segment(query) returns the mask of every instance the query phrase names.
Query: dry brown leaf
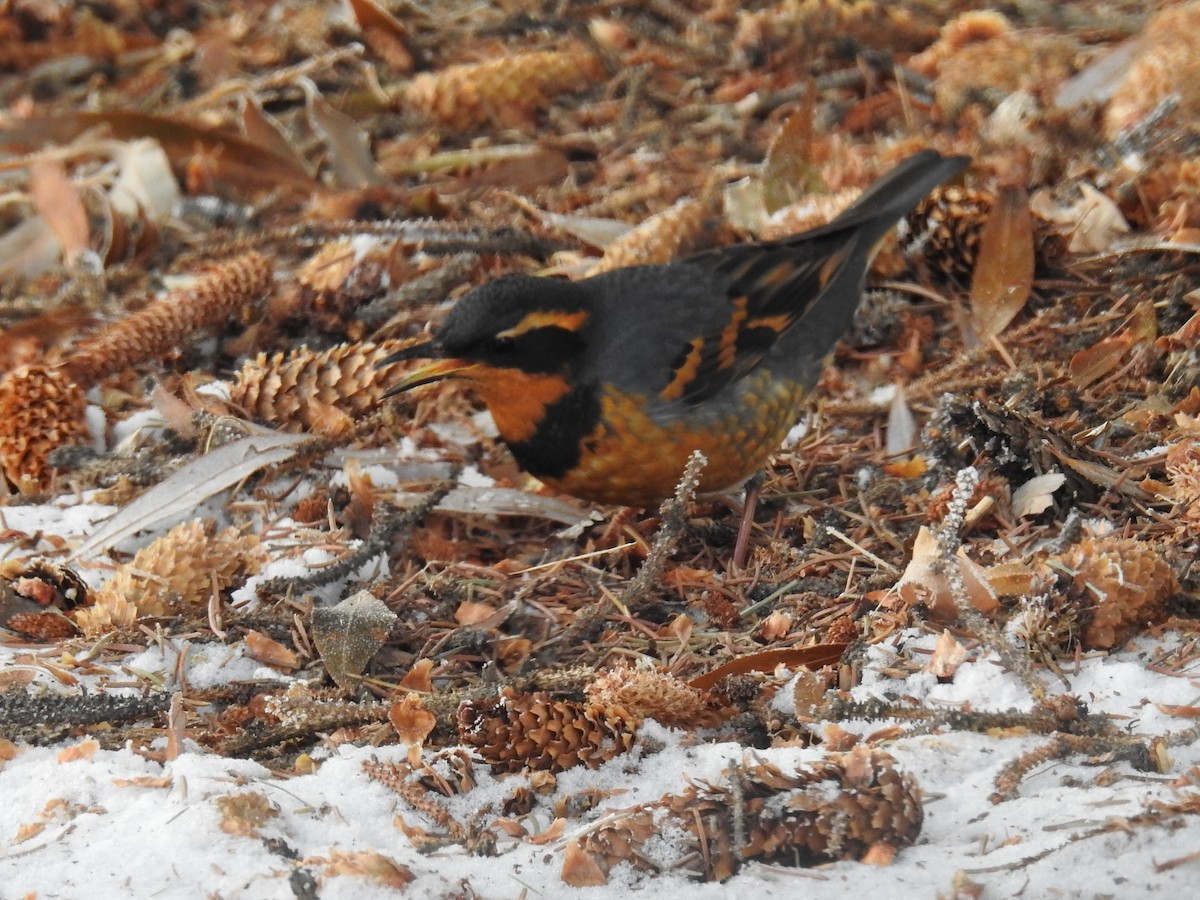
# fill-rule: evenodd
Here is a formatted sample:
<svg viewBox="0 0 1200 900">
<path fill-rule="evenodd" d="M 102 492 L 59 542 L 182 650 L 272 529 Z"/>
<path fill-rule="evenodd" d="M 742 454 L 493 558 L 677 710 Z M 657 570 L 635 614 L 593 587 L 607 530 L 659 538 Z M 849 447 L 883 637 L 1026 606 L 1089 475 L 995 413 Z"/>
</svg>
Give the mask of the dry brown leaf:
<svg viewBox="0 0 1200 900">
<path fill-rule="evenodd" d="M 220 815 L 219 827 L 226 833 L 237 836 L 256 838 L 260 836 L 259 829 L 279 813 L 263 792 L 246 791 L 242 793 L 217 797 L 216 802 Z"/>
<path fill-rule="evenodd" d="M 957 669 L 966 660 L 966 648 L 954 638 L 947 628 L 939 636 L 927 667 L 928 671 L 940 680 L 952 679 Z"/>
<path fill-rule="evenodd" d="M 393 70 L 402 74 L 412 71 L 416 62 L 411 35 L 406 27 L 385 8 L 372 0 L 348 0 L 349 5 L 362 32 L 363 40 L 369 49 Z"/>
<path fill-rule="evenodd" d="M 35 210 L 54 234 L 62 249 L 64 260 L 69 266 L 78 254 L 87 249 L 89 230 L 86 212 L 78 192 L 68 176 L 65 167 L 58 160 L 47 157 L 35 157 L 30 163 L 30 190 Z"/>
<path fill-rule="evenodd" d="M 496 609 L 487 604 L 471 601 L 463 601 L 456 610 L 454 615 L 455 621 L 458 625 L 465 626 L 479 625 L 489 620 L 496 613 Z"/>
<path fill-rule="evenodd" d="M 809 100 L 804 106 L 785 120 L 768 147 L 762 170 L 762 199 L 766 212 L 769 216 L 813 193 L 822 194 L 828 192 L 820 171 L 810 157 L 813 144 L 814 116 L 813 100 Z M 811 91 L 808 97 L 816 97 Z"/>
<path fill-rule="evenodd" d="M 1116 240 L 1129 233 L 1130 227 L 1114 201 L 1087 183 L 1081 183 L 1079 187 L 1081 198 L 1072 204 L 1065 205 L 1056 201 L 1049 191 L 1039 191 L 1030 201 L 1031 210 L 1042 219 L 1055 225 L 1059 232 L 1070 235 L 1067 250 L 1072 253 L 1087 254 L 1107 252 L 1111 250 Z"/>
<path fill-rule="evenodd" d="M 56 756 L 58 763 L 65 763 L 83 760 L 91 760 L 99 749 L 101 745 L 94 739 L 88 738 L 75 745 L 62 749 Z"/>
<path fill-rule="evenodd" d="M 349 875 L 367 878 L 376 883 L 395 890 L 404 890 L 415 876 L 409 868 L 374 850 L 352 851 L 342 851 L 334 850 L 325 865 L 325 873 L 329 876 L 342 876 Z"/>
<path fill-rule="evenodd" d="M 86 131 L 100 127 L 106 128 L 119 140 L 131 141 L 137 138 L 154 138 L 181 169 L 197 151 L 219 163 L 216 173 L 226 187 L 240 186 L 275 190 L 286 188 L 307 194 L 318 188 L 318 183 L 292 158 L 281 157 L 269 149 L 254 144 L 234 134 L 193 121 L 146 113 L 129 109 L 98 112 L 80 111 L 61 115 L 14 120 L 5 131 L 5 143 L 32 151 L 48 144 L 66 144 Z"/>
<path fill-rule="evenodd" d="M 708 690 L 724 677 L 751 672 L 773 672 L 777 667 L 817 669 L 837 663 L 848 645 L 847 643 L 829 643 L 799 648 L 788 648 L 767 650 L 738 657 L 688 682 L 692 687 L 702 690 Z"/>
<path fill-rule="evenodd" d="M 388 712 L 388 718 L 401 742 L 409 745 L 409 763 L 414 766 L 420 763 L 422 745 L 437 723 L 436 717 L 426 710 L 419 696 L 415 694 L 408 694 L 403 699 L 392 705 Z"/>
<path fill-rule="evenodd" d="M 373 656 L 387 638 L 390 628 L 398 617 L 383 603 L 367 591 L 360 591 L 331 608 L 319 607 L 313 610 L 310 634 L 331 678 L 345 691 L 354 691 L 358 685 L 358 679 Z"/>
<path fill-rule="evenodd" d="M 1034 253 L 1033 228 L 1028 197 L 1023 187 L 1008 184 L 999 191 L 982 231 L 977 263 L 971 281 L 971 320 L 977 334 L 984 340 L 999 335 L 1024 307 L 1031 293 L 1034 273 Z"/>
<path fill-rule="evenodd" d="M 287 671 L 292 671 L 300 667 L 301 661 L 296 652 L 257 630 L 250 630 L 245 634 L 244 639 L 247 655 L 258 661 L 279 669 Z"/>
<path fill-rule="evenodd" d="M 604 886 L 608 881 L 608 874 L 597 858 L 583 849 L 578 839 L 569 841 L 564 851 L 561 878 L 564 883 L 573 887 Z"/>
<path fill-rule="evenodd" d="M 434 662 L 429 658 L 417 660 L 399 683 L 399 687 L 405 690 L 423 693 L 431 693 L 433 689 L 431 674 L 434 668 Z"/>
</svg>

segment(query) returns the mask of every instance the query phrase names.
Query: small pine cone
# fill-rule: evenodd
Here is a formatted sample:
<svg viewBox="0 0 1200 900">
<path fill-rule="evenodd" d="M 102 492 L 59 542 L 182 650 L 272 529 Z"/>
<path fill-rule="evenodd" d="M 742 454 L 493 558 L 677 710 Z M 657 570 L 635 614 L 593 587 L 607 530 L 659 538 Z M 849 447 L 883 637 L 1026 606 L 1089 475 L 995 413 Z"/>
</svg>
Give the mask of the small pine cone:
<svg viewBox="0 0 1200 900">
<path fill-rule="evenodd" d="M 622 708 L 643 718 L 652 718 L 668 727 L 693 729 L 718 725 L 736 711 L 731 708 L 724 708 L 711 694 L 697 689 L 666 672 L 637 670 L 626 668 L 617 668 L 600 673 L 585 689 L 589 701 L 598 706 Z"/>
<path fill-rule="evenodd" d="M 889 754 L 859 746 L 847 754 L 830 754 L 825 760 L 788 774 L 767 763 L 735 767 L 726 774 L 726 783 L 696 786 L 608 819 L 598 828 L 573 842 L 573 870 L 594 883 L 616 862 L 629 862 L 642 869 L 686 869 L 708 881 L 729 878 L 747 861 L 786 865 L 813 865 L 833 860 L 860 859 L 885 847 L 894 850 L 914 842 L 924 820 L 919 788 L 914 778 L 897 770 Z M 669 832 L 672 841 L 661 840 Z"/>
<path fill-rule="evenodd" d="M 938 276 L 964 281 L 969 279 L 975 268 L 981 233 L 994 201 L 991 193 L 951 184 L 936 188 L 920 202 L 901 225 L 901 247 L 905 257 L 918 260 L 932 273 Z"/>
<path fill-rule="evenodd" d="M 48 462 L 49 454 L 56 449 L 90 441 L 90 434 L 84 419 L 86 405 L 83 389 L 63 370 L 41 366 L 26 366 L 10 372 L 0 378 L 0 473 L 24 493 L 33 493 L 49 487 L 53 471 Z"/>
<path fill-rule="evenodd" d="M 340 345 L 320 353 L 303 348 L 288 354 L 262 355 L 245 364 L 237 375 L 230 390 L 230 401 L 253 419 L 289 431 L 314 430 L 324 434 L 338 433 L 345 425 L 344 419 L 358 416 L 377 406 L 399 372 L 412 364 L 404 362 L 379 367 L 383 360 L 406 345 L 408 341 L 388 341 L 377 344 L 365 343 Z"/>
<path fill-rule="evenodd" d="M 120 606 L 120 600 L 136 604 L 138 615 L 162 616 L 187 607 L 206 604 L 214 589 L 222 590 L 230 586 L 238 576 L 256 572 L 263 561 L 258 537 L 241 535 L 232 527 L 215 534 L 199 519 L 179 525 L 137 552 L 133 560 L 118 567 L 113 577 L 96 592 L 96 605 Z"/>
<path fill-rule="evenodd" d="M 599 82 L 604 76 L 603 67 L 592 53 L 582 47 L 565 50 L 529 52 L 476 63 L 451 66 L 438 71 L 418 75 L 405 86 L 401 96 L 404 104 L 455 130 L 467 130 L 476 126 L 494 124 L 506 127 L 522 127 L 530 125 L 538 111 L 548 108 L 558 94 L 579 91 Z"/>
<path fill-rule="evenodd" d="M 77 346 L 62 367 L 79 382 L 89 385 L 108 375 L 144 361 L 166 357 L 178 346 L 223 324 L 243 307 L 266 293 L 270 289 L 273 273 L 272 264 L 259 253 L 249 252 L 213 265 L 198 275 L 190 287 L 177 289 L 125 318 L 110 325 Z"/>
<path fill-rule="evenodd" d="M 579 764 L 594 768 L 632 748 L 639 720 L 622 708 L 555 699 L 545 691 L 521 694 L 507 689 L 500 697 L 464 703 L 458 709 L 459 740 L 477 751 L 495 772 L 515 772 L 527 769 L 561 771 Z"/>
<path fill-rule="evenodd" d="M 1111 535 L 1087 537 L 1060 557 L 1060 563 L 1075 573 L 1067 593 L 1069 601 L 1079 609 L 1079 619 L 1086 623 L 1081 634 L 1081 645 L 1087 649 L 1111 649 L 1119 646 L 1136 634 L 1140 629 L 1164 616 L 1166 600 L 1179 590 L 1179 585 L 1170 567 L 1154 547 L 1138 540 Z"/>
<path fill-rule="evenodd" d="M 652 216 L 616 240 L 606 248 L 603 257 L 586 272 L 588 277 L 618 268 L 635 265 L 665 263 L 703 246 L 712 244 L 721 223 L 709 205 L 699 200 L 687 198 Z"/>
</svg>

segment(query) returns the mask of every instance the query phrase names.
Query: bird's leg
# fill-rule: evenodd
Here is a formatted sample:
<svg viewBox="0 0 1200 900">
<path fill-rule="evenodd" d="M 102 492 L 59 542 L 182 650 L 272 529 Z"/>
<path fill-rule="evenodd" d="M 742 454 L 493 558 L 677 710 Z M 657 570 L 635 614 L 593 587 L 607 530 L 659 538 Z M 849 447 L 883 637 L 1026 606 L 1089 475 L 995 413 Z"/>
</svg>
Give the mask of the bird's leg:
<svg viewBox="0 0 1200 900">
<path fill-rule="evenodd" d="M 750 533 L 753 525 L 760 489 L 765 480 L 765 470 L 760 470 L 745 483 L 745 497 L 733 555 L 732 564 L 735 569 L 741 569 L 745 564 L 748 556 Z"/>
</svg>

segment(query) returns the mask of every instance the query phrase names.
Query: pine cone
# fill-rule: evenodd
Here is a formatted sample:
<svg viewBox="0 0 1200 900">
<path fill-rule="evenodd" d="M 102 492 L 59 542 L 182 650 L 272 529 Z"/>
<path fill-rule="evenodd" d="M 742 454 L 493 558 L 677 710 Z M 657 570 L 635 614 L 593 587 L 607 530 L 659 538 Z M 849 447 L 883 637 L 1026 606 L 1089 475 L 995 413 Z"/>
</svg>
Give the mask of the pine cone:
<svg viewBox="0 0 1200 900">
<path fill-rule="evenodd" d="M 1075 573 L 1067 593 L 1068 601 L 1079 610 L 1079 619 L 1085 623 L 1080 642 L 1086 649 L 1110 649 L 1119 646 L 1136 634 L 1140 629 L 1165 615 L 1165 601 L 1179 590 L 1179 585 L 1170 567 L 1154 547 L 1136 539 L 1108 535 L 1085 538 L 1061 556 L 1061 563 Z"/>
<path fill-rule="evenodd" d="M 530 125 L 537 111 L 548 108 L 558 94 L 578 91 L 598 82 L 605 75 L 597 58 L 585 48 L 567 50 L 530 52 L 477 63 L 451 66 L 438 71 L 418 75 L 407 84 L 402 95 L 403 102 L 452 129 L 463 130 L 490 123 L 506 127 L 521 127 Z"/>
<path fill-rule="evenodd" d="M 242 307 L 266 293 L 271 285 L 273 270 L 271 263 L 259 253 L 250 252 L 213 265 L 198 275 L 190 287 L 174 290 L 127 317 L 113 323 L 77 346 L 62 366 L 72 378 L 86 385 L 143 361 L 165 357 L 178 346 L 222 325 Z"/>
<path fill-rule="evenodd" d="M 571 843 L 563 878 L 573 884 L 599 884 L 611 866 L 625 861 L 642 870 L 683 868 L 707 880 L 722 880 L 733 875 L 746 860 L 777 864 L 812 865 L 831 860 L 856 859 L 912 844 L 920 831 L 924 815 L 916 779 L 895 769 L 892 757 L 880 751 L 859 747 L 846 754 L 832 754 L 823 761 L 788 774 L 766 763 L 731 768 L 723 784 L 698 785 L 603 821 L 602 826 Z"/>
<path fill-rule="evenodd" d="M 380 363 L 408 342 L 389 341 L 378 344 L 366 343 L 340 345 L 321 353 L 303 348 L 289 354 L 261 355 L 243 366 L 230 389 L 230 401 L 253 419 L 290 431 L 313 430 L 323 434 L 338 433 L 349 424 L 349 420 L 377 407 L 399 371 L 412 364 L 397 363 L 380 368 Z"/>
<path fill-rule="evenodd" d="M 688 198 L 680 201 L 647 219 L 606 247 L 603 257 L 587 271 L 589 277 L 621 267 L 646 264 L 665 263 L 711 242 L 720 225 L 720 219 L 705 202 Z"/>
<path fill-rule="evenodd" d="M 966 281 L 974 271 L 983 226 L 986 222 L 994 200 L 990 193 L 952 184 L 938 187 L 925 197 L 906 218 L 902 229 L 901 248 L 907 257 L 917 256 L 931 272 L 939 276 Z"/>
<path fill-rule="evenodd" d="M 48 488 L 54 472 L 48 462 L 49 453 L 58 448 L 87 442 L 91 437 L 84 418 L 86 405 L 83 389 L 60 369 L 34 365 L 17 369 L 0 378 L 0 473 L 24 492 L 31 493 Z"/>
<path fill-rule="evenodd" d="M 546 691 L 521 694 L 508 689 L 498 697 L 462 704 L 457 712 L 460 741 L 477 751 L 495 772 L 517 772 L 525 769 L 559 771 L 581 764 L 594 768 L 632 748 L 639 720 L 619 706 L 604 706 L 563 699 L 554 699 Z"/>
</svg>

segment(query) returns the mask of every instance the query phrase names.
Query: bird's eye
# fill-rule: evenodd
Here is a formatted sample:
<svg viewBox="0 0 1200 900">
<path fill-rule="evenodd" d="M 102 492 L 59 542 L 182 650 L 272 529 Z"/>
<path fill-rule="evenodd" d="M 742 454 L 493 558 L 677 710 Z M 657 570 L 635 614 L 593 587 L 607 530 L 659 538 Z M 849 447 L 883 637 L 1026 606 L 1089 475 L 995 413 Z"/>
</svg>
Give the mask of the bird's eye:
<svg viewBox="0 0 1200 900">
<path fill-rule="evenodd" d="M 489 349 L 494 353 L 503 355 L 511 352 L 515 346 L 515 340 L 513 337 L 501 335 L 492 338 L 489 342 Z"/>
</svg>

